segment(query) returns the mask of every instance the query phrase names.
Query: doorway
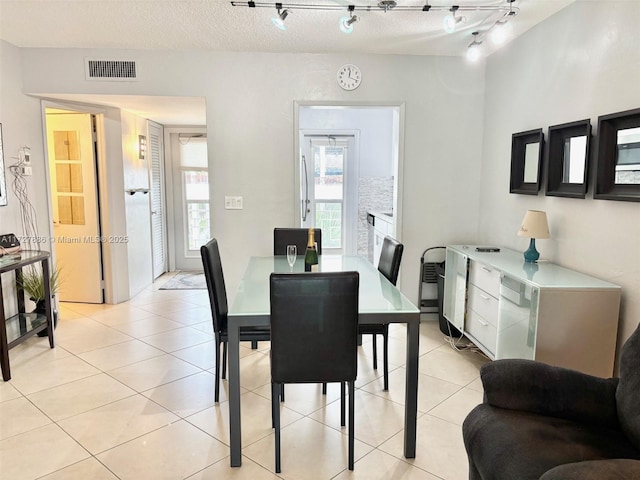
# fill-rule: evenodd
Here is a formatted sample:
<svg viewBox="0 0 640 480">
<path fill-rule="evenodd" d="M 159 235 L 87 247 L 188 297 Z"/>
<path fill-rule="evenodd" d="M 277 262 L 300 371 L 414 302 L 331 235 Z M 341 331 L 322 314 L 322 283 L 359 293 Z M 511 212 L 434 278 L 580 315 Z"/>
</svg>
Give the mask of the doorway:
<svg viewBox="0 0 640 480">
<path fill-rule="evenodd" d="M 172 221 L 169 225 L 172 250 L 171 254 L 173 270 L 202 270 L 202 263 L 200 252 L 200 246 L 206 243 L 211 238 L 207 143 L 206 129 L 202 128 L 165 128 L 165 142 L 171 154 L 167 167 L 170 169 L 167 176 L 167 185 L 171 181 L 171 188 L 167 189 L 168 201 L 172 206 Z"/>
<path fill-rule="evenodd" d="M 96 303 L 104 303 L 102 260 L 102 240 L 100 232 L 95 132 L 96 116 L 89 113 L 46 107 L 45 112 L 47 146 L 54 241 L 52 245 L 60 275 L 59 300 L 65 302 Z"/>
<path fill-rule="evenodd" d="M 335 248 L 334 253 L 355 254 L 368 256 L 369 244 L 368 211 L 385 212 L 392 222 L 387 234 L 401 241 L 402 197 L 401 193 L 403 152 L 404 104 L 377 105 L 373 104 L 320 104 L 295 102 L 296 149 L 295 182 L 295 226 L 323 228 L 323 252 L 330 244 Z M 334 243 L 325 244 L 325 238 Z"/>
<path fill-rule="evenodd" d="M 333 131 L 323 134 L 301 130 L 302 151 L 300 168 L 301 188 L 301 227 L 306 228 L 320 228 L 323 233 L 323 252 L 330 254 L 355 254 L 357 247 L 355 232 L 349 225 L 355 225 L 357 221 L 357 191 L 358 153 L 356 147 L 358 143 L 358 132 Z"/>
</svg>

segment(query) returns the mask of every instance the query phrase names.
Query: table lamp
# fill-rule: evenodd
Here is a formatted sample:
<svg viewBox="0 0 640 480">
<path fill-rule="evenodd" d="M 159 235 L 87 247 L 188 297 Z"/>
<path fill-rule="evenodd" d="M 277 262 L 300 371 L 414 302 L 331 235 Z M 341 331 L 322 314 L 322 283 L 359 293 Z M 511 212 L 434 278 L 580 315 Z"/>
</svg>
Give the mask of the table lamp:
<svg viewBox="0 0 640 480">
<path fill-rule="evenodd" d="M 546 215 L 545 211 L 532 210 L 528 210 L 524 217 L 517 235 L 530 238 L 529 248 L 524 253 L 525 262 L 533 263 L 537 262 L 540 253 L 536 250 L 535 243 L 535 238 L 545 239 L 550 237 L 549 232 Z"/>
</svg>

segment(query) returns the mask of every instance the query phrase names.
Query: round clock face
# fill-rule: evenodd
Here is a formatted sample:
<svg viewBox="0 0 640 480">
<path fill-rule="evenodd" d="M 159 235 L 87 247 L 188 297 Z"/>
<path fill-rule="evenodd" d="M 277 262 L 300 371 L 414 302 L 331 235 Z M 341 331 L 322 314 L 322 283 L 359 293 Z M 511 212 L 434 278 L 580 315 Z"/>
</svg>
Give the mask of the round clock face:
<svg viewBox="0 0 640 480">
<path fill-rule="evenodd" d="M 346 64 L 338 69 L 337 76 L 337 81 L 340 87 L 346 90 L 353 90 L 357 88 L 361 83 L 362 77 L 360 69 L 356 66 L 352 64 Z"/>
</svg>

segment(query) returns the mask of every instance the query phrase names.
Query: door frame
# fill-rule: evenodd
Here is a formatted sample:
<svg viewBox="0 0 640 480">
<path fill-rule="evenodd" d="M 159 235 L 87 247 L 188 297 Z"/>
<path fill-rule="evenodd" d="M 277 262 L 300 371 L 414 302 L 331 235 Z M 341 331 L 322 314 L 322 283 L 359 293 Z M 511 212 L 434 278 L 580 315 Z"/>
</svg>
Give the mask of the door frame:
<svg viewBox="0 0 640 480">
<path fill-rule="evenodd" d="M 167 242 L 167 249 L 168 271 L 176 271 L 176 250 L 177 246 L 176 235 L 176 212 L 174 206 L 175 198 L 174 191 L 173 164 L 174 166 L 172 134 L 189 133 L 203 134 L 207 135 L 207 126 L 190 126 L 172 127 L 164 126 L 164 149 L 165 187 Z M 214 208 L 210 208 L 210 224 L 213 230 L 212 216 Z M 209 182 L 211 182 L 211 170 L 209 166 Z M 208 150 L 208 156 L 210 155 Z"/>
<path fill-rule="evenodd" d="M 333 102 L 321 101 L 294 101 L 294 129 L 293 182 L 294 200 L 293 225 L 297 227 L 301 226 L 301 204 L 300 187 L 301 177 L 298 165 L 301 154 L 299 112 L 301 107 L 315 107 L 356 108 L 382 108 L 387 107 L 398 108 L 398 154 L 394 184 L 393 204 L 394 208 L 394 223 L 396 239 L 401 242 L 402 237 L 403 193 L 402 195 L 403 180 L 405 121 L 405 102 L 377 102 L 373 101 L 361 102 L 347 102 L 337 101 Z"/>
<path fill-rule="evenodd" d="M 105 110 L 94 106 L 69 102 L 45 100 L 44 98 L 41 102 L 41 115 L 43 137 L 46 141 L 47 124 L 46 115 L 46 109 L 59 109 L 94 115 L 96 124 L 96 156 L 95 160 L 98 192 L 97 198 L 98 210 L 98 224 L 101 236 L 107 234 L 105 227 L 108 223 L 108 206 L 109 202 L 108 187 L 107 164 L 105 125 Z M 103 303 L 119 303 L 117 290 L 113 287 L 115 280 L 113 266 L 110 261 L 113 257 L 111 244 L 107 242 L 100 242 L 102 269 Z M 49 232 L 49 240 L 48 247 L 51 253 L 52 264 L 56 264 L 55 248 L 51 240 L 54 232 L 50 165 L 48 148 L 45 141 L 43 148 L 45 156 L 45 168 L 47 207 L 47 224 Z"/>
<path fill-rule="evenodd" d="M 356 130 L 328 129 L 301 129 L 299 132 L 299 140 L 309 137 L 315 137 L 319 139 L 326 138 L 330 136 L 341 138 L 352 137 L 353 143 L 352 149 L 348 150 L 348 155 L 344 167 L 344 181 L 345 189 L 343 197 L 343 204 L 346 208 L 343 214 L 343 223 L 342 227 L 344 231 L 342 252 L 346 254 L 348 243 L 351 250 L 355 253 L 357 250 L 357 239 L 358 235 L 357 228 L 350 230 L 350 234 L 346 235 L 346 227 L 350 223 L 357 225 L 358 211 L 358 186 L 357 182 L 360 163 L 360 131 Z M 304 146 L 300 145 L 300 154 L 298 157 L 298 164 L 296 170 L 300 176 L 300 163 Z M 301 197 L 299 202 L 301 213 L 302 208 Z M 299 223 L 298 227 L 302 225 L 301 217 L 299 217 Z M 300 183 L 298 183 L 298 190 L 300 190 Z M 350 157 L 352 162 L 348 163 Z M 322 250 L 326 250 L 325 245 Z"/>
</svg>

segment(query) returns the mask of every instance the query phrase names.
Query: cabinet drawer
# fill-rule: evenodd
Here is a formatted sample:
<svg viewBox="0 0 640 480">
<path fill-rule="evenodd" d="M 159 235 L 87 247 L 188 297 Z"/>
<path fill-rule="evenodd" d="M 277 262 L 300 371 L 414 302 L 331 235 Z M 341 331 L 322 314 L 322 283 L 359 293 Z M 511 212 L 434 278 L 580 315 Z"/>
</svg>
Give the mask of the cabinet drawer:
<svg viewBox="0 0 640 480">
<path fill-rule="evenodd" d="M 497 298 L 499 296 L 500 286 L 500 277 L 501 273 L 499 270 L 476 261 L 470 261 L 470 270 L 469 277 L 470 283 L 480 288 L 491 295 Z"/>
<path fill-rule="evenodd" d="M 467 317 L 465 324 L 465 333 L 467 333 L 484 346 L 491 354 L 495 355 L 496 348 L 497 330 L 495 326 L 491 324 L 479 315 L 477 312 L 469 311 Z"/>
<path fill-rule="evenodd" d="M 469 285 L 468 306 L 469 310 L 477 313 L 489 323 L 495 327 L 497 327 L 497 321 L 498 317 L 499 305 L 497 298 L 493 297 L 483 290 L 473 285 Z"/>
</svg>

